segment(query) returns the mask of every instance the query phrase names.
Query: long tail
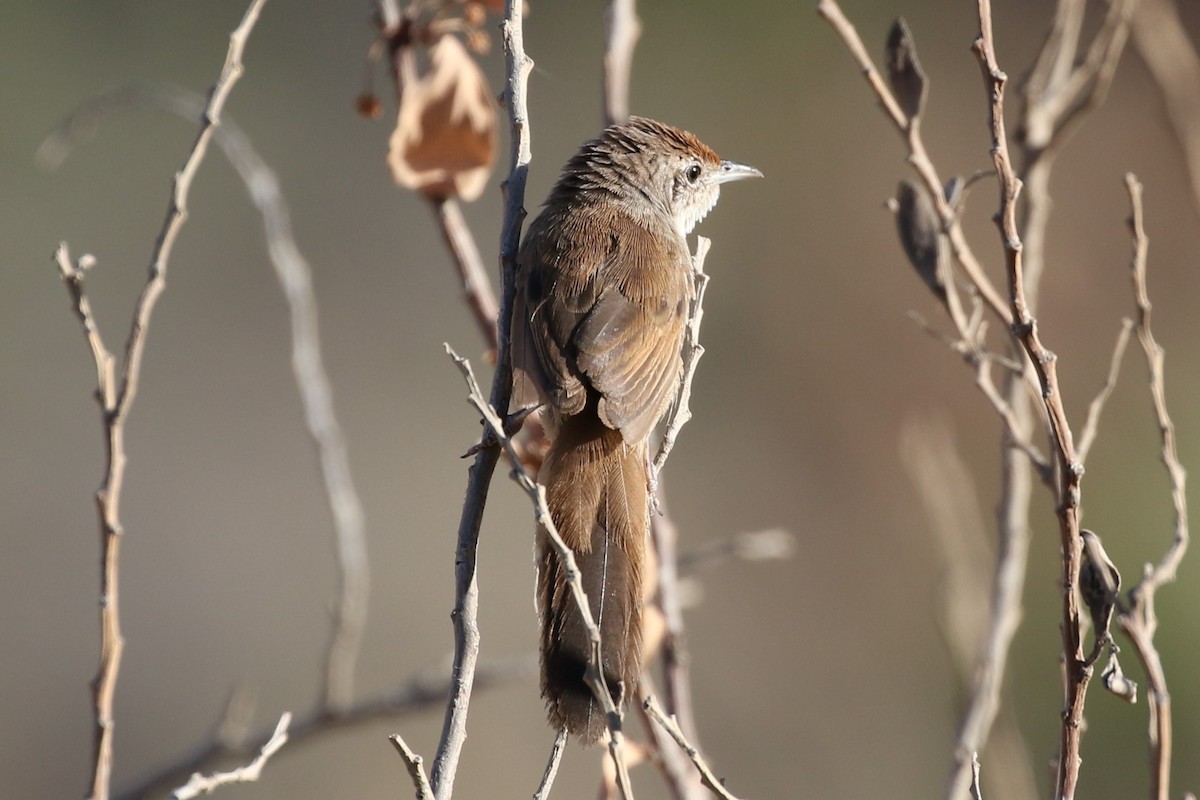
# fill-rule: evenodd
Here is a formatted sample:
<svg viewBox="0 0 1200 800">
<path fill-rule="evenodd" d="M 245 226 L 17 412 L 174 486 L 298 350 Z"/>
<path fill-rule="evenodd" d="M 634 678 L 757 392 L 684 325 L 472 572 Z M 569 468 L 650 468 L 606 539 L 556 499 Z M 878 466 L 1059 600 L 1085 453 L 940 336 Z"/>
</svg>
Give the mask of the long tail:
<svg viewBox="0 0 1200 800">
<path fill-rule="evenodd" d="M 595 416 L 585 413 L 564 419 L 542 468 L 541 479 L 546 487 L 551 515 L 562 538 L 575 554 L 591 610 L 601 633 L 601 660 L 605 681 L 618 707 L 635 693 L 641 670 L 641 626 L 642 578 L 648 523 L 648 499 L 645 466 L 645 443 L 627 446 L 620 432 L 606 428 Z M 537 547 L 538 575 L 537 601 L 541 622 L 542 689 L 552 727 L 563 728 L 589 744 L 598 741 L 606 728 L 604 714 L 584 680 L 590 647 L 589 639 L 557 555 L 544 530 L 539 530 Z"/>
</svg>

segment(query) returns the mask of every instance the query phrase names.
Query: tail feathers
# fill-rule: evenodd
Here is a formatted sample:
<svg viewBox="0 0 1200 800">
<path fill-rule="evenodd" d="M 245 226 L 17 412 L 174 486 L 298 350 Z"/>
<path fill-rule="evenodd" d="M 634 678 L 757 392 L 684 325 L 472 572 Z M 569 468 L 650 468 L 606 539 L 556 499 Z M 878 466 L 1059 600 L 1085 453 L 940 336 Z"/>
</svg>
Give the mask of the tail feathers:
<svg viewBox="0 0 1200 800">
<path fill-rule="evenodd" d="M 618 707 L 635 693 L 641 670 L 641 622 L 642 576 L 648 518 L 648 505 L 643 444 L 628 447 L 619 431 L 610 430 L 592 416 L 580 415 L 566 419 L 555 439 L 542 470 L 551 515 L 562 538 L 574 553 L 593 617 L 601 632 L 601 665 L 605 681 Z M 584 678 L 592 646 L 556 551 L 543 530 L 538 532 L 538 605 L 541 618 L 542 689 L 551 723 L 592 744 L 600 739 L 608 723 Z"/>
</svg>

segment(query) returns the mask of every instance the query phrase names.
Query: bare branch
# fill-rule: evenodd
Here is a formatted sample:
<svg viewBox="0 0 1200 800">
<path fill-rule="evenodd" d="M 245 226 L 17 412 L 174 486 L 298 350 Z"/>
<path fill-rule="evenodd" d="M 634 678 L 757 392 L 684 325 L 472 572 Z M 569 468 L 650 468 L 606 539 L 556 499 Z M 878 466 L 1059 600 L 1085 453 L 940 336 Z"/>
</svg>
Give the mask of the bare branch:
<svg viewBox="0 0 1200 800">
<path fill-rule="evenodd" d="M 994 49 L 990 0 L 978 0 L 980 34 L 974 44 L 988 96 L 993 159 L 1000 186 L 1000 210 L 996 219 L 1006 259 L 1014 332 L 1031 361 L 1039 383 L 1044 410 L 1050 426 L 1060 484 L 1056 488 L 1062 557 L 1062 632 L 1066 699 L 1062 718 L 1056 798 L 1073 798 L 1078 777 L 1083 708 L 1092 668 L 1084 661 L 1077 598 L 1082 546 L 1079 528 L 1080 483 L 1084 469 L 1076 453 L 1057 378 L 1056 356 L 1043 345 L 1025 291 L 1021 241 L 1016 222 L 1016 202 L 1022 186 L 1012 168 L 1004 119 L 1004 91 L 1007 77 L 998 66 Z"/>
<path fill-rule="evenodd" d="M 567 734 L 565 729 L 558 732 L 554 741 L 544 774 L 537 790 L 533 796 L 533 800 L 547 800 L 561 761 L 567 741 Z"/>
<path fill-rule="evenodd" d="M 701 754 L 686 738 L 673 717 L 668 717 L 653 697 L 647 697 L 642 705 L 650 715 L 675 741 L 687 754 L 700 773 L 704 784 L 715 794 L 724 800 L 739 800 L 726 789 L 723 783 L 713 772 Z"/>
<path fill-rule="evenodd" d="M 1146 263 L 1148 240 L 1145 230 L 1141 183 L 1130 173 L 1125 179 L 1132 210 L 1129 222 L 1134 244 L 1131 273 L 1137 311 L 1136 331 L 1149 367 L 1151 395 L 1161 438 L 1161 457 L 1170 479 L 1172 500 L 1175 508 L 1175 528 L 1171 545 L 1157 566 L 1146 565 L 1142 579 L 1128 594 L 1129 603 L 1120 609 L 1118 619 L 1121 628 L 1130 638 L 1146 673 L 1148 684 L 1147 698 L 1151 707 L 1149 740 L 1152 769 L 1152 796 L 1160 800 L 1168 799 L 1172 745 L 1172 715 L 1164 668 L 1153 640 L 1157 627 L 1155 604 L 1157 590 L 1166 583 L 1172 582 L 1190 541 L 1186 494 L 1186 472 L 1178 460 L 1174 425 L 1166 405 L 1164 370 L 1164 351 L 1154 338 L 1150 325 L 1151 309 L 1146 280 Z"/>
<path fill-rule="evenodd" d="M 690 675 L 690 657 L 687 646 L 679 584 L 677 543 L 678 532 L 670 517 L 664 514 L 651 514 L 651 537 L 656 550 L 659 582 L 657 595 L 665 624 L 665 634 L 662 641 L 661 650 L 668 705 L 691 740 L 699 744 L 698 729 L 695 722 Z"/>
<path fill-rule="evenodd" d="M 445 242 L 451 253 L 463 287 L 464 299 L 488 348 L 494 352 L 498 349 L 498 333 L 497 326 L 499 306 L 473 236 L 463 216 L 459 203 L 453 197 L 429 200 Z"/>
<path fill-rule="evenodd" d="M 691 385 L 700 359 L 705 351 L 699 343 L 699 335 L 703 314 L 703 301 L 709 277 L 704 271 L 704 263 L 712 242 L 705 237 L 698 236 L 696 252 L 692 257 L 693 277 L 695 288 L 695 295 L 685 329 L 682 350 L 683 367 L 680 391 L 667 416 L 664 436 L 653 462 L 651 472 L 653 482 L 657 483 L 657 478 L 669 455 L 682 428 L 692 417 L 690 407 Z"/>
<path fill-rule="evenodd" d="M 904 139 L 909 152 L 909 163 L 920 179 L 936 211 L 946 235 L 956 262 L 977 290 L 989 309 L 1007 328 L 1011 323 L 1011 314 L 1007 304 L 991 283 L 967 243 L 957 213 L 946 197 L 943 184 L 926 151 L 917 118 L 909 119 L 903 112 L 872 61 L 856 30 L 843 13 L 835 0 L 820 0 L 817 13 L 830 24 L 851 53 L 892 124 Z M 947 281 L 947 289 L 952 289 L 952 283 Z"/>
<path fill-rule="evenodd" d="M 1035 152 L 1056 148 L 1061 145 L 1083 114 L 1103 103 L 1129 35 L 1131 17 L 1138 0 L 1116 0 L 1110 4 L 1104 21 L 1092 40 L 1086 55 L 1079 64 L 1067 72 L 1075 58 L 1085 3 L 1074 1 L 1062 4 L 1055 25 L 1064 24 L 1070 29 L 1060 38 L 1049 37 L 1043 48 L 1041 66 L 1045 66 L 1047 57 L 1053 58 L 1053 68 L 1034 72 L 1030 79 L 1025 120 L 1025 146 Z M 1070 19 L 1063 23 L 1064 12 Z"/>
<path fill-rule="evenodd" d="M 601 635 L 582 584 L 581 574 L 572 551 L 562 539 L 554 523 L 547 503 L 545 487 L 533 480 L 523 467 L 519 453 L 506 433 L 503 422 L 493 406 L 488 403 L 483 396 L 468 360 L 460 356 L 447 344 L 446 351 L 460 370 L 468 387 L 468 401 L 483 417 L 486 426 L 490 428 L 508 457 L 512 468 L 512 476 L 534 503 L 536 523 L 543 528 L 556 551 L 563 566 L 564 575 L 589 636 L 590 652 L 584 678 L 605 713 L 610 734 L 608 745 L 617 776 L 618 785 L 625 800 L 633 800 L 632 788 L 623 754 L 623 740 L 621 715 L 613 701 L 602 670 Z"/>
<path fill-rule="evenodd" d="M 1135 45 L 1162 93 L 1175 135 L 1182 149 L 1190 180 L 1194 212 L 1200 213 L 1200 54 L 1190 40 L 1176 5 L 1172 0 L 1141 0 L 1133 19 L 1133 32 Z"/>
<path fill-rule="evenodd" d="M 1086 463 L 1086 459 L 1097 433 L 1100 417 L 1105 404 L 1115 388 L 1119 376 L 1120 366 L 1129 341 L 1133 324 L 1131 320 L 1124 319 L 1113 350 L 1105 384 L 1089 405 L 1087 417 L 1079 439 L 1078 452 L 1080 461 Z"/>
<path fill-rule="evenodd" d="M 405 764 L 413 783 L 417 800 L 436 800 L 423 766 L 423 758 L 412 750 L 399 734 L 392 734 L 388 738 L 400 755 Z"/>
<path fill-rule="evenodd" d="M 705 568 L 731 560 L 754 561 L 787 559 L 794 555 L 796 544 L 795 535 L 784 529 L 774 528 L 760 531 L 738 533 L 727 538 L 714 540 L 682 553 L 678 558 L 677 569 L 681 575 L 691 575 Z"/>
<path fill-rule="evenodd" d="M 230 119 L 225 119 L 213 138 L 236 169 L 262 218 L 269 254 L 290 312 L 293 372 L 304 410 L 307 429 L 316 447 L 334 527 L 340 588 L 323 676 L 322 702 L 332 708 L 343 707 L 352 702 L 354 671 L 365 622 L 369 590 L 368 560 L 362 508 L 351 474 L 344 436 L 334 409 L 331 385 L 321 357 L 316 300 L 312 288 L 311 268 L 295 240 L 290 221 L 290 212 L 276 175 L 257 152 L 246 133 Z M 108 116 L 141 107 L 167 111 L 189 120 L 203 113 L 206 100 L 199 95 L 173 86 L 131 86 L 118 88 L 92 98 L 72 112 L 47 139 L 41 151 L 54 167 L 66 157 L 82 131 L 90 131 Z"/>
<path fill-rule="evenodd" d="M 253 782 L 258 780 L 266 763 L 288 740 L 287 730 L 291 720 L 291 712 L 285 712 L 281 717 L 270 739 L 264 744 L 256 758 L 245 766 L 226 772 L 215 773 L 207 777 L 195 772 L 187 784 L 175 790 L 172 794 L 172 800 L 190 800 L 203 794 L 210 794 L 218 788 L 227 784 Z"/>
<path fill-rule="evenodd" d="M 238 27 L 233 31 L 223 70 L 212 90 L 196 140 L 181 170 L 176 174 L 166 216 L 153 251 L 147 281 L 137 299 L 118 384 L 115 379 L 115 359 L 104 346 L 83 293 L 83 273 L 94 260 L 85 257 L 72 266 L 66 244 L 60 244 L 55 256 L 66 283 L 97 367 L 97 392 L 106 438 L 105 474 L 95 496 L 101 536 L 101 579 L 100 583 L 101 657 L 93 688 L 95 719 L 90 798 L 104 800 L 110 796 L 114 732 L 113 702 L 124 644 L 119 616 L 119 546 L 123 531 L 119 511 L 126 459 L 124 447 L 124 425 L 137 393 L 146 333 L 157 300 L 165 287 L 166 272 L 172 247 L 186 218 L 187 199 L 194 176 L 202 162 L 228 96 L 243 70 L 241 55 L 265 0 L 253 0 Z"/>
<path fill-rule="evenodd" d="M 416 677 L 377 696 L 361 700 L 342 710 L 315 709 L 298 718 L 289 731 L 290 753 L 306 744 L 318 741 L 332 733 L 383 721 L 391 721 L 441 705 L 450 694 L 451 684 L 447 677 L 432 678 Z M 141 780 L 137 785 L 116 795 L 122 800 L 140 800 L 161 796 L 161 791 L 194 772 L 206 770 L 234 758 L 244 758 L 262 747 L 272 734 L 268 729 L 235 739 L 219 730 L 209 741 Z M 483 690 L 536 675 L 536 658 L 531 655 L 480 666 L 475 676 L 475 688 Z"/>
<path fill-rule="evenodd" d="M 649 742 L 647 747 L 650 752 L 650 760 L 658 767 L 673 800 L 700 800 L 709 796 L 699 772 L 662 727 L 656 723 L 645 706 L 646 700 L 656 694 L 653 678 L 648 672 L 641 677 L 638 687 L 638 710 Z"/>
<path fill-rule="evenodd" d="M 452 668 L 453 688 L 447 704 L 442 733 L 432 769 L 431 784 L 439 800 L 450 800 L 459 759 L 466 736 L 466 723 L 479 646 L 476 552 L 488 488 L 501 451 L 496 445 L 479 449 L 469 473 L 468 484 L 459 526 L 455 557 L 455 608 L 452 616 L 455 638 L 455 654 Z M 534 62 L 526 56 L 523 45 L 523 0 L 507 0 L 505 18 L 501 26 L 506 57 L 506 85 L 504 96 L 511 125 L 511 163 L 509 175 L 502 186 L 505 199 L 500 248 L 501 300 L 498 318 L 497 357 L 490 398 L 491 407 L 508 409 L 512 389 L 509 327 L 515 289 L 516 257 L 524 216 L 524 191 L 531 150 L 525 87 Z"/>
<path fill-rule="evenodd" d="M 971 777 L 970 792 L 973 800 L 983 800 L 980 778 L 980 773 L 981 769 L 977 751 L 971 754 Z"/>
<path fill-rule="evenodd" d="M 629 87 L 634 49 L 641 34 L 641 23 L 636 11 L 636 0 L 610 0 L 605 16 L 607 36 L 604 64 L 604 113 L 606 125 L 626 121 L 629 116 Z"/>
</svg>

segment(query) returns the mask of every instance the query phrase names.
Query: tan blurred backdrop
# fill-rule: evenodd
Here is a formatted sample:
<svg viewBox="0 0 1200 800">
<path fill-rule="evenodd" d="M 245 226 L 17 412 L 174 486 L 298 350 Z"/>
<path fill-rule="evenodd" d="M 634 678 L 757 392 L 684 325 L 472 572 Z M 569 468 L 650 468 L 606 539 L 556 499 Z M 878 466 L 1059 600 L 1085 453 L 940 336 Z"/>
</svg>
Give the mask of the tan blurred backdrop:
<svg viewBox="0 0 1200 800">
<path fill-rule="evenodd" d="M 903 152 L 843 48 L 809 3 L 660 1 L 640 4 L 645 30 L 634 63 L 631 109 L 692 130 L 724 156 L 761 167 L 767 180 L 731 187 L 700 231 L 715 242 L 694 411 L 665 477 L 684 550 L 741 531 L 783 526 L 797 537 L 796 557 L 784 563 L 730 564 L 703 575 L 703 601 L 687 618 L 704 748 L 737 794 L 750 797 L 932 797 L 942 791 L 958 700 L 936 622 L 942 564 L 900 454 L 900 431 L 909 419 L 948 419 L 975 474 L 985 515 L 995 502 L 998 426 L 957 359 L 915 327 L 906 311 L 937 312 L 904 260 L 883 203 L 906 172 Z M 98 540 L 92 502 L 103 456 L 90 359 L 50 254 L 60 239 L 99 258 L 88 285 L 109 347 L 121 345 L 175 171 L 193 139 L 195 126 L 157 114 L 122 116 L 50 174 L 35 167 L 36 146 L 63 114 L 99 91 L 133 81 L 164 81 L 205 92 L 217 74 L 243 2 L 46 2 L 10 7 L 0 37 L 0 359 L 0 509 L 0 794 L 11 798 L 80 796 L 86 783 L 91 731 L 88 683 L 96 671 Z M 142 390 L 129 421 L 122 598 L 127 650 L 118 688 L 115 786 L 120 789 L 208 736 L 233 686 L 254 692 L 256 728 L 313 704 L 336 584 L 329 518 L 289 369 L 288 319 L 263 244 L 259 220 L 230 166 L 214 150 L 201 170 L 149 337 Z M 389 125 L 361 120 L 352 110 L 372 29 L 368 3 L 271 2 L 245 50 L 246 74 L 227 107 L 281 178 L 301 246 L 314 269 L 324 349 L 367 518 L 373 586 L 357 691 L 373 694 L 414 673 L 444 670 L 451 650 L 452 550 L 467 463 L 457 458 L 479 433 L 458 375 L 440 348 L 448 340 L 485 372 L 480 345 L 425 204 L 394 186 L 383 165 Z M 1131 310 L 1123 173 L 1133 170 L 1145 182 L 1156 333 L 1167 350 L 1168 387 L 1185 465 L 1198 463 L 1200 228 L 1161 100 L 1133 50 L 1123 60 L 1108 104 L 1088 120 L 1059 161 L 1042 317 L 1044 340 L 1058 352 L 1068 409 L 1077 421 L 1102 380 L 1119 320 Z M 1161 554 L 1173 523 L 1141 364 L 1132 351 L 1083 481 L 1086 516 L 1128 577 Z M 526 24 L 534 155 L 527 204 L 532 213 L 575 146 L 599 130 L 603 3 L 535 2 Z M 974 3 L 847 0 L 844 7 L 876 54 L 895 14 L 907 16 L 933 87 L 924 131 L 944 176 L 988 167 L 984 98 L 970 47 Z M 418 751 L 432 757 L 441 709 L 363 728 L 278 755 L 259 785 L 226 789 L 228 797 L 406 797 L 409 779 L 383 736 L 398 729 Z M 1054 752 L 1058 724 L 1057 540 L 1050 498 L 1037 489 L 1025 622 L 1016 643 L 1010 684 L 1038 775 Z M 476 695 L 459 784 L 460 797 L 518 797 L 533 793 L 551 740 L 532 678 Z M 479 552 L 484 660 L 533 651 L 531 515 L 525 500 L 503 476 L 494 483 Z M 1200 789 L 1200 553 L 1160 596 L 1161 643 L 1176 713 L 1176 792 Z M 1131 708 L 1092 691 L 1081 793 L 1091 797 L 1141 797 L 1146 790 L 1144 701 Z M 1019 76 L 1040 40 L 1049 3 L 999 3 L 996 40 L 1003 68 Z M 973 246 L 993 271 L 1000 266 L 990 182 L 971 195 Z M 494 265 L 500 213 L 498 179 L 467 212 L 487 262 Z M 593 797 L 597 756 L 570 751 L 555 797 Z M 640 797 L 664 797 L 651 770 L 634 771 Z M 498 91 L 501 60 L 498 38 L 485 66 Z M 1200 9 L 1183 2 L 1193 38 L 1200 35 Z"/>
</svg>

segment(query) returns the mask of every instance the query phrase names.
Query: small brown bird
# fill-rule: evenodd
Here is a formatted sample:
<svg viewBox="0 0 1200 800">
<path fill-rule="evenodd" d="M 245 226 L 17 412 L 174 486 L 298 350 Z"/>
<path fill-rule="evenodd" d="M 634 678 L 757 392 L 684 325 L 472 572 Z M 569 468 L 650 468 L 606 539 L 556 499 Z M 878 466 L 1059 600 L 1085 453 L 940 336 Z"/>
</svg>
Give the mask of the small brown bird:
<svg viewBox="0 0 1200 800">
<path fill-rule="evenodd" d="M 718 201 L 720 183 L 762 175 L 757 169 L 723 160 L 693 135 L 652 120 L 634 117 L 584 144 L 566 166 L 520 246 L 512 329 L 515 410 L 542 403 L 552 444 L 539 474 L 557 530 L 576 556 L 593 615 L 601 631 L 602 671 L 618 708 L 634 693 L 641 673 L 641 614 L 643 570 L 648 532 L 648 439 L 680 389 L 682 335 L 694 292 L 689 249 L 685 237 Z M 584 680 L 590 641 L 567 585 L 561 564 L 543 529 L 537 539 L 537 603 L 541 620 L 542 690 L 551 724 L 594 744 L 606 729 L 606 719 Z"/>
</svg>

